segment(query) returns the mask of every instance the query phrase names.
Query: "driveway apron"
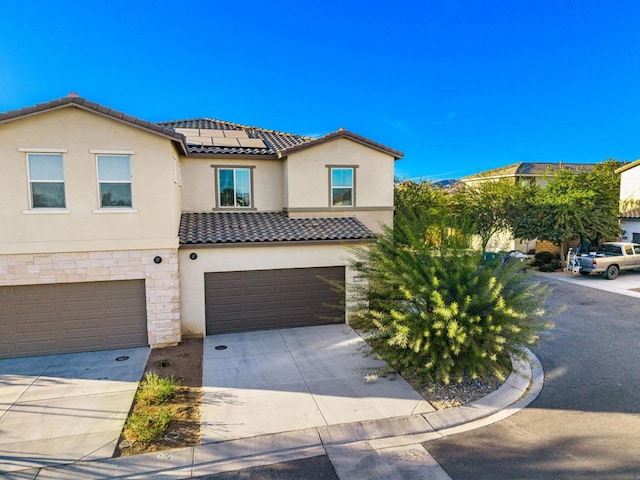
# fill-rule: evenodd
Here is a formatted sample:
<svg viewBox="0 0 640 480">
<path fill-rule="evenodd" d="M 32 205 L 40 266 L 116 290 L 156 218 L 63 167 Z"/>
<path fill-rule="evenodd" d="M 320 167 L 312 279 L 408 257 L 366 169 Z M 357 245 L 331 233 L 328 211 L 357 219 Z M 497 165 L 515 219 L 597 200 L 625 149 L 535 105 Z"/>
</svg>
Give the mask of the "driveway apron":
<svg viewBox="0 0 640 480">
<path fill-rule="evenodd" d="M 0 473 L 61 463 L 108 458 L 112 456 L 150 352 L 149 348 L 134 348 L 81 353 L 43 356 L 0 360 Z"/>
<path fill-rule="evenodd" d="M 204 343 L 202 425 L 201 443 L 208 443 L 322 426 L 426 413 L 435 410 L 403 378 L 393 375 L 366 381 L 365 376 L 385 366 L 384 362 L 370 355 L 368 346 L 354 330 L 343 324 L 207 336 Z"/>
</svg>

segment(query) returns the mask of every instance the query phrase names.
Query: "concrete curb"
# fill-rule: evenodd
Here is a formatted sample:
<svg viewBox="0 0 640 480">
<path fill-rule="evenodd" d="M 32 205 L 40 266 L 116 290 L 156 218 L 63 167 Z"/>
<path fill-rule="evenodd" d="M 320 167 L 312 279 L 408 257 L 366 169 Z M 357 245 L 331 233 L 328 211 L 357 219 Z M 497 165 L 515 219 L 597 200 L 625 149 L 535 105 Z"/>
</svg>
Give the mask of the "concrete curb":
<svg viewBox="0 0 640 480">
<path fill-rule="evenodd" d="M 334 453 L 346 447 L 356 450 L 377 450 L 418 444 L 486 426 L 509 417 L 528 405 L 540 394 L 544 381 L 542 365 L 534 354 L 529 349 L 523 349 L 524 359 L 512 357 L 514 368 L 507 380 L 498 390 L 475 402 L 459 407 L 422 414 L 338 425 L 334 425 L 197 446 L 141 455 L 75 463 L 67 465 L 12 472 L 2 478 L 32 480 L 61 479 L 103 479 L 112 478 L 129 479 L 150 477 L 180 479 L 231 471 L 257 466 L 289 461 Z"/>
</svg>

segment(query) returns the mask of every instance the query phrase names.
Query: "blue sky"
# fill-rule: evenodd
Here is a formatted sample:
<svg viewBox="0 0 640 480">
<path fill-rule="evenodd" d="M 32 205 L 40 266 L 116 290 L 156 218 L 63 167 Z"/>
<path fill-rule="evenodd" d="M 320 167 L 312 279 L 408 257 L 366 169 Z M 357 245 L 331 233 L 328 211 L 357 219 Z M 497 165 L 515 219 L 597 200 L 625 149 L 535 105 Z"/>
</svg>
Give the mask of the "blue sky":
<svg viewBox="0 0 640 480">
<path fill-rule="evenodd" d="M 610 158 L 635 161 L 640 155 L 640 4 L 637 0 L 515 1 L 511 0 L 367 1 L 136 1 L 0 1 L 0 112 L 64 97 L 72 90 L 91 100 L 151 121 L 209 117 L 300 134 L 320 135 L 343 127 L 406 153 L 396 165 L 397 176 L 432 179 L 455 178 L 520 161 L 598 162 Z"/>
</svg>

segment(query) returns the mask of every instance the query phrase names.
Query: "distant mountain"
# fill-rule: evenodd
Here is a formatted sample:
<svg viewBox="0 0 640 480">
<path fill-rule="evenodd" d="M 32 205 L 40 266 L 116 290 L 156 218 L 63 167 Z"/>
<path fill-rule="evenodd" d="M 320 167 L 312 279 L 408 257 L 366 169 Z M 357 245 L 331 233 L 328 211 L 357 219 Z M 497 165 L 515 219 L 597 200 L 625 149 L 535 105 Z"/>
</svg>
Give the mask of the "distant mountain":
<svg viewBox="0 0 640 480">
<path fill-rule="evenodd" d="M 456 179 L 444 179 L 446 180 L 441 180 L 432 182 L 432 185 L 446 190 L 453 189 L 457 188 L 460 183 L 461 183 L 460 180 Z"/>
</svg>

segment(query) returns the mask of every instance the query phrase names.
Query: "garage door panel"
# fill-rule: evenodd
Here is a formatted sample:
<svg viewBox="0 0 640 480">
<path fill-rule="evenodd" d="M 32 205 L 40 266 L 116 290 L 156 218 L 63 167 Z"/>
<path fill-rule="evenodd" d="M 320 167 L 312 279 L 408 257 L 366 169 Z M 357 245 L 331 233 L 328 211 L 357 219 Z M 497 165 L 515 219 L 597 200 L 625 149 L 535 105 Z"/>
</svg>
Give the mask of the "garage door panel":
<svg viewBox="0 0 640 480">
<path fill-rule="evenodd" d="M 307 309 L 312 305 L 308 298 L 304 298 L 302 299 L 298 299 L 282 300 L 280 304 L 282 308 L 287 309 Z"/>
<path fill-rule="evenodd" d="M 61 303 L 60 308 L 61 312 L 66 313 L 80 312 L 95 311 L 100 309 L 100 301 L 95 299 L 78 299 L 76 300 L 66 300 Z"/>
<path fill-rule="evenodd" d="M 40 318 L 35 318 L 31 321 L 27 323 L 22 321 L 19 321 L 13 324 L 13 330 L 16 335 L 22 335 L 24 336 L 31 335 L 35 336 L 40 335 L 44 335 L 49 336 L 56 333 L 56 326 L 50 321 L 50 317 L 44 317 Z"/>
<path fill-rule="evenodd" d="M 0 358 L 74 352 L 148 345 L 147 337 L 146 304 L 144 280 L 125 280 L 119 281 L 13 286 L 0 287 L 0 297 L 6 307 L 0 315 Z"/>
<path fill-rule="evenodd" d="M 290 285 L 284 284 L 281 285 L 281 290 L 283 295 L 302 295 L 307 296 L 311 290 L 310 286 L 308 284 L 294 283 Z"/>
<path fill-rule="evenodd" d="M 344 303 L 344 292 L 336 292 L 319 276 L 344 281 L 344 267 L 319 267 L 319 268 L 209 273 L 205 273 L 205 309 L 207 334 L 222 333 L 283 327 L 344 323 L 344 313 L 334 308 L 326 309 L 325 304 L 340 305 Z"/>
<path fill-rule="evenodd" d="M 12 289 L 8 295 L 12 297 L 32 297 L 32 298 L 40 296 L 45 298 L 53 294 L 55 284 L 40 284 L 36 285 L 27 285 L 13 286 Z"/>
<path fill-rule="evenodd" d="M 89 330 L 99 329 L 103 327 L 103 323 L 102 319 L 98 317 L 88 318 L 83 316 L 78 312 L 73 316 L 69 316 L 65 315 L 64 319 L 60 321 L 60 326 L 61 324 L 63 332 L 68 332 L 76 330 L 86 331 Z"/>
<path fill-rule="evenodd" d="M 278 302 L 271 300 L 266 300 L 260 301 L 247 302 L 245 311 L 249 314 L 255 313 L 266 312 L 269 314 L 273 314 L 278 308 Z"/>
<path fill-rule="evenodd" d="M 257 270 L 252 272 L 251 279 L 256 280 L 263 281 L 271 279 L 274 279 L 280 275 L 281 271 L 277 270 Z M 246 279 L 247 277 L 245 274 L 244 278 Z M 246 273 L 245 271 L 241 273 Z"/>
<path fill-rule="evenodd" d="M 24 305 L 16 305 L 15 310 L 16 316 L 29 316 L 41 314 L 49 314 L 55 312 L 56 308 L 55 303 L 50 302 L 46 302 L 41 300 L 41 302 L 37 303 L 32 303 Z"/>
<path fill-rule="evenodd" d="M 217 305 L 216 311 L 220 313 L 219 314 L 227 316 L 236 315 L 242 315 L 244 311 L 243 305 L 239 301 L 238 303 L 225 305 L 221 304 Z"/>
<path fill-rule="evenodd" d="M 277 286 L 273 285 L 249 285 L 243 290 L 245 295 L 253 296 L 268 295 L 273 295 L 277 294 L 279 290 Z"/>
<path fill-rule="evenodd" d="M 146 302 L 139 299 L 123 298 L 119 300 L 107 300 L 103 301 L 99 307 L 101 311 L 107 311 L 112 312 L 116 314 L 120 312 L 125 315 L 135 315 L 135 313 L 140 311 L 144 307 Z"/>
</svg>

